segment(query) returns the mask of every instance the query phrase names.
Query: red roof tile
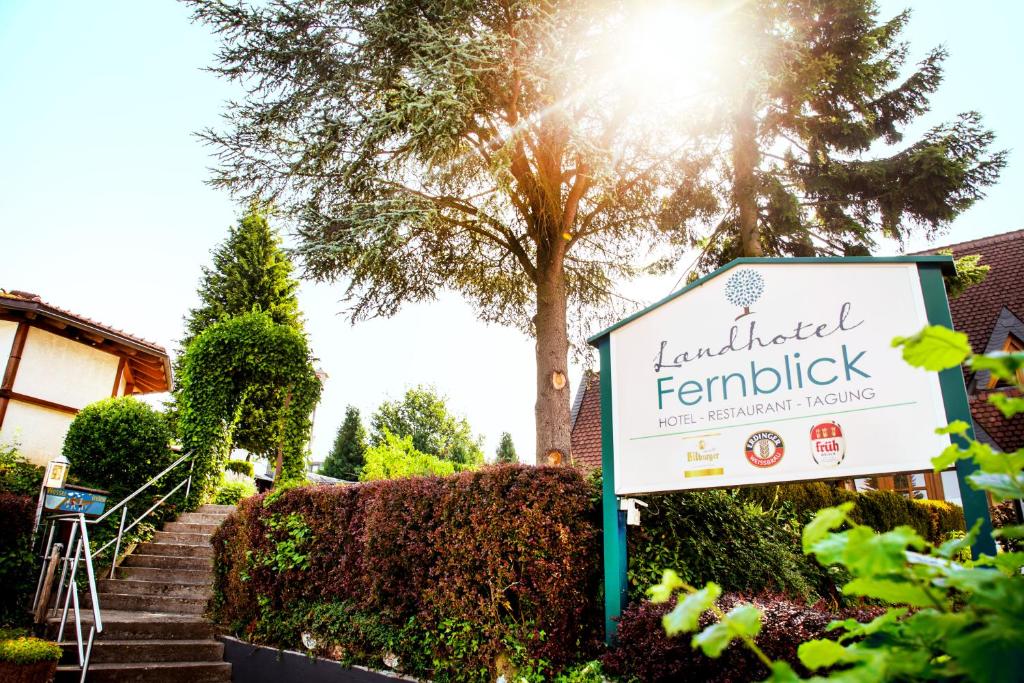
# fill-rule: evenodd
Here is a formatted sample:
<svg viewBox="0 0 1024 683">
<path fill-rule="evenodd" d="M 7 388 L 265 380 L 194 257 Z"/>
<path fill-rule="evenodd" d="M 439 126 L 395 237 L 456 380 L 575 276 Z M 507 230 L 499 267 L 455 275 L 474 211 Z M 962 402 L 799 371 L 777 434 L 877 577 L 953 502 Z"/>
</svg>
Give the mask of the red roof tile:
<svg viewBox="0 0 1024 683">
<path fill-rule="evenodd" d="M 970 398 L 971 413 L 975 423 L 987 432 L 1003 452 L 1012 452 L 1024 447 L 1024 414 L 1018 415 L 1009 420 L 1005 419 L 1002 414 L 997 408 L 988 402 L 988 396 L 994 392 L 982 391 Z M 1007 389 L 1002 391 L 1011 396 L 1021 397 L 1021 391 L 1017 389 Z"/>
<path fill-rule="evenodd" d="M 579 405 L 572 427 L 571 436 L 571 460 L 573 465 L 588 472 L 601 469 L 601 417 L 599 373 L 588 371 L 583 376 L 576 401 Z"/>
<path fill-rule="evenodd" d="M 992 266 L 984 281 L 969 288 L 957 298 L 950 301 L 950 308 L 955 328 L 968 334 L 973 350 L 977 353 L 984 352 L 1003 306 L 1024 321 L 1024 229 L 933 249 L 926 253 L 934 253 L 943 249 L 952 249 L 955 258 L 976 254 L 981 254 L 980 264 Z"/>
</svg>

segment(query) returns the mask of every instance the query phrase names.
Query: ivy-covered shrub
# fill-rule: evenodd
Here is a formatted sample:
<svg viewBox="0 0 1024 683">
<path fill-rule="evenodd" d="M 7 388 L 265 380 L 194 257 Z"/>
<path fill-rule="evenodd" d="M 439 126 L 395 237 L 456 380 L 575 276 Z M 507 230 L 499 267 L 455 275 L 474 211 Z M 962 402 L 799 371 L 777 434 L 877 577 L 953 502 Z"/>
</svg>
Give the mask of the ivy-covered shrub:
<svg viewBox="0 0 1024 683">
<path fill-rule="evenodd" d="M 24 621 L 24 602 L 32 588 L 35 576 L 30 540 L 35 510 L 35 499 L 31 497 L 0 492 L 0 587 L 0 624 L 16 624 Z"/>
<path fill-rule="evenodd" d="M 18 495 L 37 496 L 41 486 L 44 474 L 45 468 L 31 464 L 20 454 L 18 443 L 0 443 L 0 492 L 4 492 Z"/>
<path fill-rule="evenodd" d="M 241 460 L 233 460 L 228 461 L 225 465 L 225 470 L 231 472 L 244 476 L 252 477 L 254 473 L 254 467 L 253 462 Z"/>
<path fill-rule="evenodd" d="M 117 501 L 133 492 L 177 459 L 170 447 L 171 433 L 163 415 L 148 405 L 132 397 L 118 397 L 102 400 L 87 406 L 77 415 L 70 426 L 64 443 L 63 454 L 70 462 L 70 474 L 80 483 L 110 491 L 112 501 Z"/>
<path fill-rule="evenodd" d="M 750 650 L 739 644 L 730 645 L 717 660 L 708 658 L 692 647 L 689 638 L 675 638 L 667 636 L 662 623 L 663 616 L 671 610 L 675 603 L 655 604 L 643 599 L 625 609 L 619 621 L 616 644 L 602 658 L 603 670 L 624 680 L 651 683 L 683 681 L 732 682 L 760 681 L 770 672 Z M 797 654 L 798 645 L 809 639 L 828 637 L 827 627 L 833 620 L 846 618 L 869 619 L 881 613 L 881 609 L 848 609 L 832 612 L 819 605 L 810 606 L 778 595 L 764 595 L 745 601 L 735 594 L 726 594 L 717 601 L 724 612 L 741 603 L 753 603 L 764 612 L 764 626 L 755 641 L 770 658 L 790 662 L 800 673 L 808 673 L 800 666 Z M 700 625 L 704 628 L 715 621 L 710 611 L 701 617 Z"/>
<path fill-rule="evenodd" d="M 257 496 L 245 500 L 213 537 L 216 575 L 213 614 L 235 633 L 254 641 L 296 648 L 303 630 L 315 634 L 320 652 L 348 662 L 380 666 L 388 654 L 397 656 L 399 670 L 436 681 L 488 681 L 504 659 L 530 680 L 542 680 L 553 671 L 579 660 L 599 637 L 599 523 L 593 489 L 575 469 L 506 465 L 445 477 L 422 477 L 345 486 L 300 487 L 275 496 Z"/>
<path fill-rule="evenodd" d="M 215 492 L 211 500 L 212 504 L 223 505 L 235 505 L 243 499 L 256 494 L 256 487 L 252 484 L 241 482 L 223 482 Z"/>
<path fill-rule="evenodd" d="M 320 396 L 321 384 L 316 375 L 306 337 L 292 326 L 276 324 L 268 314 L 257 311 L 213 324 L 198 335 L 188 346 L 182 359 L 177 395 L 178 429 L 183 449 L 195 455 L 194 484 L 189 506 L 197 504 L 217 486 L 233 440 L 233 433 L 244 415 L 248 397 L 258 395 L 261 402 L 280 406 L 279 414 L 259 417 L 277 426 L 283 454 L 283 479 L 301 477 L 305 471 L 306 450 L 311 428 L 311 414 Z M 267 446 L 266 451 L 276 450 L 277 444 Z"/>
<path fill-rule="evenodd" d="M 832 582 L 825 571 L 805 557 L 800 546 L 799 526 L 781 514 L 745 503 L 737 494 L 718 490 L 666 495 L 648 499 L 650 506 L 644 510 L 640 526 L 629 526 L 629 578 L 631 587 L 640 593 L 660 578 L 664 567 L 673 567 L 689 582 L 699 585 L 714 580 L 726 590 L 753 593 L 768 591 L 781 592 L 808 600 L 832 594 Z"/>
<path fill-rule="evenodd" d="M 805 522 L 818 510 L 848 502 L 854 503 L 853 517 L 857 522 L 880 532 L 888 531 L 902 525 L 908 525 L 932 543 L 941 543 L 953 533 L 965 531 L 963 511 L 959 506 L 944 501 L 914 500 L 892 491 L 873 491 L 853 492 L 825 482 L 804 483 L 742 488 L 739 494 L 744 500 L 759 503 L 765 510 L 789 507 Z"/>
</svg>

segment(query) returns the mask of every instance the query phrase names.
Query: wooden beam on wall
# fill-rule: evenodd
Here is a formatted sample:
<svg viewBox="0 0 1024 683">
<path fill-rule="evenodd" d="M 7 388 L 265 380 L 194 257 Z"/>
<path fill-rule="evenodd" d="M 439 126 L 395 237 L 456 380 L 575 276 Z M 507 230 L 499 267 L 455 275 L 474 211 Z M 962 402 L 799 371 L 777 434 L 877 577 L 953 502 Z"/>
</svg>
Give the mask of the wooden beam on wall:
<svg viewBox="0 0 1024 683">
<path fill-rule="evenodd" d="M 119 359 L 117 368 L 115 374 L 114 382 L 111 394 L 112 397 L 118 397 L 122 378 L 127 360 L 123 357 Z"/>
<path fill-rule="evenodd" d="M 2 428 L 10 398 L 3 393 L 10 392 L 13 388 L 21 358 L 28 334 L 29 325 L 23 321 L 19 321 L 5 369 L 3 379 L 0 383 L 0 428 Z"/>
<path fill-rule="evenodd" d="M 12 401 L 16 401 L 54 410 L 72 415 L 76 415 L 80 410 L 73 407 L 32 396 L 19 393 L 4 389 L 0 389 L 0 400 Z"/>
</svg>

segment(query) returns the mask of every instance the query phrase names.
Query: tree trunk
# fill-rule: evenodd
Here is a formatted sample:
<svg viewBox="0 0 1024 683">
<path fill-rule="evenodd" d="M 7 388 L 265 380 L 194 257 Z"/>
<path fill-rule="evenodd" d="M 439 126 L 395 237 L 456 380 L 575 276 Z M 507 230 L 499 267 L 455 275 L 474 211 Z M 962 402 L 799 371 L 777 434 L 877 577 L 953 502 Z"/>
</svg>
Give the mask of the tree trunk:
<svg viewBox="0 0 1024 683">
<path fill-rule="evenodd" d="M 734 180 L 733 185 L 734 199 L 739 215 L 741 257 L 759 257 L 763 255 L 758 222 L 757 183 L 755 172 L 758 164 L 758 155 L 756 121 L 754 114 L 754 98 L 752 92 L 748 92 L 744 97 L 735 117 L 733 137 L 733 166 Z"/>
<path fill-rule="evenodd" d="M 564 246 L 558 243 L 555 254 L 539 254 L 537 274 L 537 311 L 534 319 L 536 336 L 537 397 L 535 407 L 536 431 L 536 464 L 570 465 L 570 404 L 567 374 L 568 345 L 566 315 L 566 286 L 563 262 Z"/>
</svg>

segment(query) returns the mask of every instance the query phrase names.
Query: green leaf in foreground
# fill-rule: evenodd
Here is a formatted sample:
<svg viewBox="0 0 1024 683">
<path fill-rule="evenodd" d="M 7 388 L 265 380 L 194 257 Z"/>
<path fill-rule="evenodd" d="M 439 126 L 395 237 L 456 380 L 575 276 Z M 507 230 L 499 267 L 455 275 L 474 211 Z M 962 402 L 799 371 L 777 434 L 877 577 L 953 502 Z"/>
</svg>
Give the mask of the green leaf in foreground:
<svg viewBox="0 0 1024 683">
<path fill-rule="evenodd" d="M 649 588 L 648 593 L 652 602 L 657 604 L 667 602 L 677 589 L 684 587 L 684 583 L 675 571 L 667 568 L 663 573 L 662 581 L 658 584 Z"/>
<path fill-rule="evenodd" d="M 927 327 L 916 335 L 909 337 L 896 337 L 892 343 L 893 347 L 903 346 L 903 358 L 910 365 L 932 371 L 939 371 L 959 366 L 972 353 L 966 334 L 954 331 L 946 327 L 936 325 Z"/>
<path fill-rule="evenodd" d="M 813 670 L 832 666 L 843 661 L 848 655 L 846 649 L 837 642 L 825 639 L 807 641 L 798 647 L 798 656 L 801 662 L 809 669 Z"/>
<path fill-rule="evenodd" d="M 904 604 L 916 607 L 934 606 L 934 602 L 923 588 L 915 583 L 885 579 L 865 578 L 856 578 L 847 583 L 841 591 L 846 595 L 873 598 L 896 604 Z"/>
<path fill-rule="evenodd" d="M 682 632 L 689 632 L 697 629 L 700 616 L 709 609 L 722 592 L 721 588 L 713 582 L 709 582 L 701 589 L 687 595 L 667 614 L 663 617 L 662 622 L 667 634 L 672 636 Z"/>
<path fill-rule="evenodd" d="M 847 502 L 839 506 L 820 510 L 811 521 L 805 526 L 802 537 L 803 549 L 805 553 L 810 553 L 814 545 L 827 536 L 829 532 L 837 528 L 847 521 L 847 515 L 854 507 L 853 503 Z"/>
</svg>

